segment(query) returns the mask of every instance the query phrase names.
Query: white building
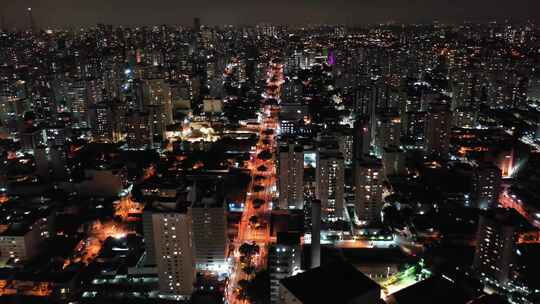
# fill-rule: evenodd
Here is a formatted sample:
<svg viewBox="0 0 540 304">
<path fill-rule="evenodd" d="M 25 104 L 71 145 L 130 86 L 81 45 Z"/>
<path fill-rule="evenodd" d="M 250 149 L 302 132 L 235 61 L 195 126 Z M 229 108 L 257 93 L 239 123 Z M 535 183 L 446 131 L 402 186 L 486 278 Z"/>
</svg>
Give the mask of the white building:
<svg viewBox="0 0 540 304">
<path fill-rule="evenodd" d="M 342 218 L 344 211 L 344 194 L 345 172 L 343 155 L 337 151 L 319 151 L 317 155 L 316 178 L 316 196 L 321 202 L 322 214 L 323 220 L 333 220 Z"/>
<path fill-rule="evenodd" d="M 157 206 L 155 211 L 151 213 L 151 219 L 152 229 L 144 229 L 152 233 L 152 237 L 147 239 L 145 238 L 147 242 L 151 240 L 153 241 L 159 281 L 159 289 L 161 293 L 186 296 L 190 296 L 193 291 L 193 286 L 196 272 L 195 268 L 194 249 L 192 240 L 191 217 L 185 212 L 175 210 L 174 203 L 167 206 L 164 204 Z"/>
<path fill-rule="evenodd" d="M 268 268 L 270 276 L 270 295 L 271 303 L 279 303 L 279 281 L 300 272 L 301 262 L 301 258 L 300 235 L 293 233 L 278 233 L 277 239 L 277 243 L 271 245 L 268 251 Z"/>
<path fill-rule="evenodd" d="M 373 158 L 369 158 L 361 161 L 357 162 L 355 170 L 355 208 L 356 214 L 361 223 L 367 224 L 379 221 L 383 203 L 382 192 L 383 167 L 380 160 Z"/>
<path fill-rule="evenodd" d="M 304 150 L 302 146 L 293 144 L 287 144 L 279 148 L 279 165 L 278 169 L 279 179 L 279 207 L 282 209 L 294 208 L 299 209 L 303 208 L 304 200 L 303 190 L 304 182 Z"/>
<path fill-rule="evenodd" d="M 195 254 L 196 268 L 199 270 L 215 272 L 221 273 L 227 270 L 227 263 L 226 263 L 228 244 L 227 229 L 227 219 L 226 210 L 223 201 L 212 198 L 206 197 L 195 203 L 189 208 L 189 215 L 192 221 L 193 239 L 195 250 Z"/>
</svg>

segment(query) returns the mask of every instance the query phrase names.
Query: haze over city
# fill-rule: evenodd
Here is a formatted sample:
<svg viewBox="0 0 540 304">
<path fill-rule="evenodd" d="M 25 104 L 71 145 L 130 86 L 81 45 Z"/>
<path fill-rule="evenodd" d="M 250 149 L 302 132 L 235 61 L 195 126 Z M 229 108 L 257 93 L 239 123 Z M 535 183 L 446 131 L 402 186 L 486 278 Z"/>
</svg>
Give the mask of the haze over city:
<svg viewBox="0 0 540 304">
<path fill-rule="evenodd" d="M 443 22 L 459 22 L 466 21 L 479 22 L 512 20 L 517 21 L 529 19 L 539 21 L 540 2 L 532 0 L 496 1 L 482 0 L 469 1 L 463 0 L 341 0 L 331 1 L 327 0 L 293 1 L 280 0 L 266 1 L 235 0 L 231 1 L 196 0 L 157 0 L 153 1 L 141 0 L 95 0 L 91 1 L 77 0 L 3 0 L 0 4 L 0 12 L 9 26 L 19 27 L 24 25 L 25 10 L 28 6 L 34 8 L 36 21 L 44 27 L 91 25 L 98 23 L 125 25 L 140 25 L 173 24 L 189 25 L 192 18 L 197 15 L 210 25 L 239 24 L 253 24 L 261 22 L 269 22 L 277 24 L 293 24 L 297 25 L 319 23 L 362 25 L 373 23 L 383 23 L 391 21 L 407 23 L 429 22 L 436 20 Z"/>
</svg>

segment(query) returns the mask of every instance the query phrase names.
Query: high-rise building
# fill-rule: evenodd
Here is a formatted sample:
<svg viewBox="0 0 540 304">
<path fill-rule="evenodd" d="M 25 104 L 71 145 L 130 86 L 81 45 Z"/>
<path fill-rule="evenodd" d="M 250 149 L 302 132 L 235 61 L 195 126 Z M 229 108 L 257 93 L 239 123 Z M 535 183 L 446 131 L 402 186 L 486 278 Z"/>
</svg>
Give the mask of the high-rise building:
<svg viewBox="0 0 540 304">
<path fill-rule="evenodd" d="M 490 278 L 501 284 L 506 284 L 512 280 L 511 274 L 516 257 L 518 234 L 520 227 L 525 220 L 513 209 L 499 209 L 490 210 L 480 215 L 479 225 L 477 235 L 477 243 L 473 265 L 475 270 L 482 276 Z"/>
<path fill-rule="evenodd" d="M 405 159 L 405 155 L 404 151 L 397 147 L 393 146 L 394 147 L 386 147 L 383 149 L 382 160 L 384 174 L 386 177 L 391 176 L 402 175 L 406 173 Z"/>
<path fill-rule="evenodd" d="M 25 151 L 31 151 L 35 149 L 39 146 L 46 143 L 45 135 L 44 137 L 45 132 L 36 127 L 31 125 L 32 126 L 25 126 L 19 135 L 21 144 L 21 149 Z"/>
<path fill-rule="evenodd" d="M 89 105 L 87 99 L 87 91 L 84 82 L 80 81 L 78 82 L 74 82 L 70 84 L 65 93 L 66 103 L 72 114 L 74 121 L 74 125 L 78 127 L 85 128 L 89 126 L 88 122 L 89 116 L 89 110 L 88 112 Z"/>
<path fill-rule="evenodd" d="M 354 124 L 353 133 L 353 159 L 360 159 L 365 155 L 369 154 L 370 150 L 371 138 L 369 130 L 369 121 L 368 117 L 363 116 L 357 118 Z"/>
<path fill-rule="evenodd" d="M 280 135 L 287 136 L 304 136 L 310 132 L 309 125 L 306 125 L 305 120 L 309 116 L 308 107 L 300 102 L 281 102 L 281 110 L 279 114 L 279 122 L 278 131 Z"/>
<path fill-rule="evenodd" d="M 199 32 L 201 28 L 201 21 L 199 17 L 195 17 L 197 18 L 194 18 L 194 25 L 193 29 L 195 32 Z"/>
<path fill-rule="evenodd" d="M 380 113 L 377 117 L 376 130 L 375 145 L 375 149 L 376 155 L 381 156 L 385 147 L 389 147 L 394 146 L 398 147 L 400 145 L 401 129 L 401 119 L 397 113 Z"/>
<path fill-rule="evenodd" d="M 472 198 L 475 203 L 475 206 L 481 209 L 488 209 L 496 207 L 501 188 L 502 172 L 499 167 L 492 163 L 482 163 L 474 170 L 472 182 Z"/>
<path fill-rule="evenodd" d="M 279 281 L 290 276 L 294 275 L 300 271 L 301 263 L 301 257 L 300 236 L 298 233 L 278 232 L 277 237 L 277 243 L 270 245 L 268 252 L 268 268 L 270 275 L 270 297 L 271 303 L 279 303 Z"/>
<path fill-rule="evenodd" d="M 311 268 L 315 268 L 320 266 L 321 262 L 321 243 L 320 239 L 321 231 L 321 201 L 316 199 L 311 201 L 311 245 L 310 249 L 311 257 Z"/>
<path fill-rule="evenodd" d="M 342 126 L 338 128 L 326 131 L 319 133 L 317 137 L 317 141 L 325 143 L 331 143 L 332 145 L 337 146 L 338 151 L 343 155 L 345 163 L 347 166 L 351 165 L 353 161 L 354 150 L 354 140 L 353 129 Z"/>
<path fill-rule="evenodd" d="M 161 115 L 160 120 L 163 120 L 163 123 L 165 126 L 173 123 L 173 112 L 172 97 L 171 86 L 163 79 L 145 79 L 142 86 L 143 90 L 143 94 L 144 104 L 154 106 L 160 106 Z"/>
<path fill-rule="evenodd" d="M 452 116 L 448 105 L 441 103 L 432 103 L 429 108 L 426 119 L 425 132 L 425 146 L 424 148 L 427 155 L 446 158 L 448 155 L 450 144 L 451 120 Z"/>
<path fill-rule="evenodd" d="M 424 144 L 425 132 L 425 128 L 426 112 L 403 112 L 402 115 L 402 131 L 407 143 L 414 145 L 415 149 L 423 149 Z"/>
<path fill-rule="evenodd" d="M 227 227 L 227 219 L 226 210 L 223 200 L 212 197 L 204 197 L 196 200 L 189 209 L 189 214 L 192 221 L 193 236 L 193 241 L 195 248 L 195 254 L 196 268 L 199 270 L 221 273 L 227 271 L 227 265 L 226 261 L 228 248 Z"/>
<path fill-rule="evenodd" d="M 149 119 L 148 113 L 135 111 L 136 112 L 129 112 L 126 116 L 126 141 L 129 149 L 143 149 L 151 147 L 153 142 L 153 136 Z"/>
<path fill-rule="evenodd" d="M 299 209 L 303 208 L 304 202 L 304 183 L 304 151 L 303 146 L 292 143 L 283 144 L 279 149 L 279 163 L 278 167 L 279 181 L 279 207 L 282 209 L 294 208 Z"/>
<path fill-rule="evenodd" d="M 145 211 L 145 240 L 148 244 L 147 247 L 152 246 L 152 250 L 151 255 L 155 256 L 155 263 L 157 267 L 160 293 L 171 294 L 185 296 L 190 296 L 193 290 L 193 284 L 195 280 L 195 269 L 194 248 L 192 238 L 192 221 L 185 209 L 181 210 L 176 206 L 176 202 L 172 203 L 162 203 L 153 205 L 153 210 Z M 151 236 L 146 234 L 151 232 Z"/>
<path fill-rule="evenodd" d="M 104 142 L 116 142 L 119 140 L 121 135 L 118 129 L 118 121 L 114 111 L 112 105 L 102 102 L 91 107 L 91 117 L 92 135 L 95 141 Z"/>
<path fill-rule="evenodd" d="M 355 211 L 359 221 L 365 224 L 375 223 L 380 221 L 380 216 L 382 208 L 383 202 L 382 196 L 383 192 L 382 182 L 383 178 L 383 167 L 381 161 L 375 158 L 365 158 L 364 160 L 357 162 L 355 170 Z"/>
<path fill-rule="evenodd" d="M 334 220 L 341 219 L 344 214 L 344 195 L 345 173 L 344 159 L 342 153 L 336 150 L 319 150 L 317 154 L 316 175 L 316 197 L 321 201 L 322 207 L 322 215 L 324 220 Z"/>
</svg>

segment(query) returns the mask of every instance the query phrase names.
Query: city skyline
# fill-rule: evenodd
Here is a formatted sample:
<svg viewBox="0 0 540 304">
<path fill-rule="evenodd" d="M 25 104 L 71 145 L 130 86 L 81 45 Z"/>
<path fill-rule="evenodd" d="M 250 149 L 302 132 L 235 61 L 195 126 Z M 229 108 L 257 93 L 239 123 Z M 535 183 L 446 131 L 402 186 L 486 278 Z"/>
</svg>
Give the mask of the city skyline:
<svg viewBox="0 0 540 304">
<path fill-rule="evenodd" d="M 316 24 L 331 24 L 364 25 L 390 22 L 405 23 L 428 23 L 435 20 L 445 23 L 505 21 L 522 22 L 529 20 L 536 22 L 540 21 L 540 16 L 536 13 L 540 8 L 540 2 L 528 0 L 506 1 L 481 1 L 449 0 L 440 1 L 418 0 L 400 1 L 394 0 L 372 1 L 367 0 L 357 1 L 342 0 L 338 1 L 329 1 L 317 0 L 309 2 L 277 0 L 271 2 L 242 0 L 224 3 L 209 0 L 197 1 L 192 0 L 177 2 L 170 0 L 145 1 L 139 0 L 130 1 L 126 0 L 107 1 L 103 0 L 89 1 L 75 1 L 61 0 L 43 1 L 29 0 L 21 1 L 7 0 L 0 3 L 0 14 L 4 19 L 5 26 L 9 28 L 23 28 L 28 26 L 27 9 L 32 8 L 34 18 L 37 26 L 42 28 L 55 27 L 89 26 L 99 23 L 128 26 L 169 24 L 190 25 L 193 17 L 199 17 L 208 25 L 248 25 L 266 22 L 276 24 L 293 25 Z"/>
</svg>

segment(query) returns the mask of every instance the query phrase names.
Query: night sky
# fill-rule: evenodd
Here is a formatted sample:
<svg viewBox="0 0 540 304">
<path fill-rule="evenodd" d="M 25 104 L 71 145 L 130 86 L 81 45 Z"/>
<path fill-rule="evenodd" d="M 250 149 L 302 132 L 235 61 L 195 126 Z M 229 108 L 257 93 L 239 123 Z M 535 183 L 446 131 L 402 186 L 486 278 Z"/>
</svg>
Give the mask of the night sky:
<svg viewBox="0 0 540 304">
<path fill-rule="evenodd" d="M 475 21 L 502 20 L 509 18 L 516 21 L 529 19 L 540 22 L 540 0 L 515 0 L 511 1 L 491 0 L 274 0 L 270 1 L 250 0 L 95 0 L 0 0 L 0 10 L 8 27 L 21 27 L 27 24 L 25 7 L 32 7 L 36 23 L 41 27 L 76 25 L 88 25 L 99 23 L 131 25 L 140 24 L 191 24 L 195 16 L 200 17 L 203 24 L 252 24 L 260 22 L 269 22 L 282 24 L 333 23 L 354 24 L 363 24 L 389 21 L 408 22 L 424 22 L 436 19 L 443 22 L 459 22 L 465 20 Z"/>
</svg>

